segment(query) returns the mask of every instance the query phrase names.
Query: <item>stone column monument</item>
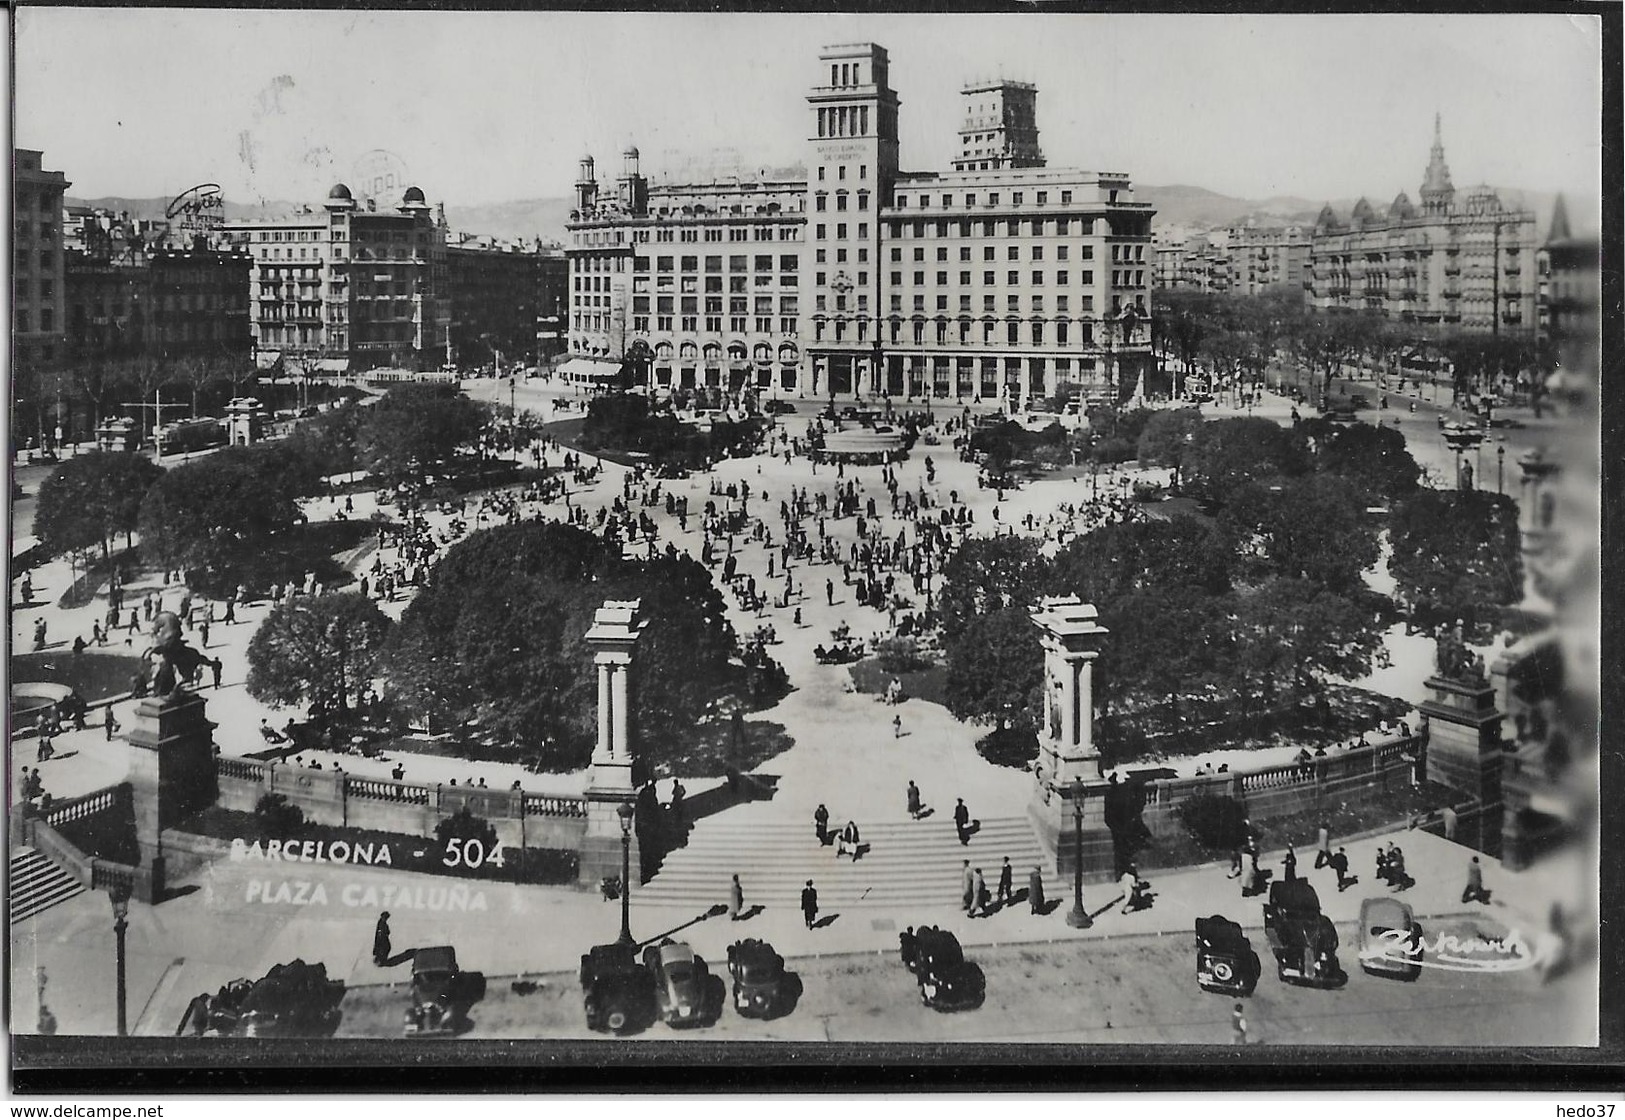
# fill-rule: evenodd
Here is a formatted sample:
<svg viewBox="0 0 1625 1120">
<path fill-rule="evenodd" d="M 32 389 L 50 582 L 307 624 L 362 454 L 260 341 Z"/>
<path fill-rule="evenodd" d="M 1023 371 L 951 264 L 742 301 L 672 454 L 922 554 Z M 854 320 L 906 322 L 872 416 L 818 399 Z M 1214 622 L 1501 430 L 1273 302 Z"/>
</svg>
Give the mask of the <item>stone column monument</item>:
<svg viewBox="0 0 1625 1120">
<path fill-rule="evenodd" d="M 622 829 L 618 808 L 627 801 L 636 804 L 639 784 L 634 769 L 629 676 L 634 648 L 646 622 L 638 618 L 640 600 L 606 602 L 596 611 L 594 623 L 584 637 L 593 651 L 598 675 L 598 734 L 586 790 L 588 825 L 580 856 L 579 875 L 582 883 L 596 883 L 608 876 L 620 876 L 622 869 Z M 631 840 L 630 866 L 635 877 L 641 862 L 635 828 Z"/>
<path fill-rule="evenodd" d="M 1099 624 L 1096 608 L 1073 597 L 1044 599 L 1031 616 L 1041 631 L 1045 658 L 1044 708 L 1039 733 L 1039 757 L 1035 771 L 1035 788 L 1029 811 L 1040 839 L 1054 857 L 1057 870 L 1070 874 L 1077 857 L 1077 817 L 1072 798 L 1075 778 L 1082 781 L 1083 860 L 1086 874 L 1113 872 L 1113 848 L 1104 818 L 1107 783 L 1102 780 L 1100 755 L 1093 738 L 1093 670 L 1108 630 Z"/>
<path fill-rule="evenodd" d="M 1486 806 L 1496 805 L 1502 800 L 1503 713 L 1496 705 L 1496 691 L 1488 678 L 1483 660 L 1465 646 L 1459 622 L 1454 630 L 1442 626 L 1436 638 L 1436 673 L 1424 682 L 1432 695 L 1417 707 L 1427 719 L 1426 778 L 1469 794 Z M 1488 854 L 1499 855 L 1501 836 L 1499 812 L 1481 814 L 1477 847 Z"/>
</svg>

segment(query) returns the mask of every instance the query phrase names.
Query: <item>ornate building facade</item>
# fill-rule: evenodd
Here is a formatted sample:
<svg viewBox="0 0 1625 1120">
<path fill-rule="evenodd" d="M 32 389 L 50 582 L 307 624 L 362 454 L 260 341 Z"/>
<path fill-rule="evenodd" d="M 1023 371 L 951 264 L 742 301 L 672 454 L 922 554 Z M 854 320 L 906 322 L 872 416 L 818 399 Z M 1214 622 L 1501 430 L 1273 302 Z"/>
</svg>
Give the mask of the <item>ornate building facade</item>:
<svg viewBox="0 0 1625 1120">
<path fill-rule="evenodd" d="M 889 55 L 880 45 L 862 43 L 825 47 L 808 100 L 807 163 L 798 176 L 650 187 L 640 174 L 636 149 L 628 150 L 613 194 L 600 190 L 591 156 L 582 160 L 570 230 L 570 354 L 615 366 L 634 357 L 655 389 L 709 385 L 736 390 L 748 386 L 799 395 L 1001 400 L 1017 405 L 1041 396 L 1099 394 L 1130 388 L 1150 362 L 1151 205 L 1135 202 L 1126 174 L 1048 169 L 1038 143 L 1035 87 L 1013 81 L 966 85 L 959 152 L 949 173 L 899 170 L 897 93 L 889 85 Z"/>
<path fill-rule="evenodd" d="M 1490 333 L 1532 332 L 1537 327 L 1537 222 L 1532 212 L 1508 209 L 1491 187 L 1477 187 L 1458 202 L 1445 159 L 1438 118 L 1434 142 L 1417 205 L 1403 191 L 1381 215 L 1362 197 L 1345 219 L 1326 206 L 1315 223 L 1310 246 L 1308 292 L 1314 307 L 1326 311 L 1371 311 L 1396 319 Z"/>
</svg>

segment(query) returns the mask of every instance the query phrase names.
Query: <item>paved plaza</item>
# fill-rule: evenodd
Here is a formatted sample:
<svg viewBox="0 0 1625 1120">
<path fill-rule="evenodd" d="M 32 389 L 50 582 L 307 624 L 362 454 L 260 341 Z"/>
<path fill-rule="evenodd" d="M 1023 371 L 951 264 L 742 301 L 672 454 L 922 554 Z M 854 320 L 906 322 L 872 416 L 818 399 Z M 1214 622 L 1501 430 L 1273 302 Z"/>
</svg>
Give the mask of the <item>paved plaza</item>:
<svg viewBox="0 0 1625 1120">
<path fill-rule="evenodd" d="M 679 879 L 683 851 L 668 857 L 669 875 L 633 892 L 631 925 L 641 939 L 676 930 L 714 963 L 737 936 L 767 937 L 790 959 L 893 951 L 904 926 L 938 923 L 993 960 L 1027 944 L 1171 939 L 1185 947 L 1195 918 L 1219 912 L 1257 928 L 1260 909 L 1217 864 L 1157 876 L 1154 907 L 1122 915 L 1116 888 L 1090 884 L 1086 904 L 1099 915 L 1091 930 L 1072 930 L 1064 921 L 1071 885 L 1046 876 L 1046 893 L 1063 906 L 1040 916 L 1019 903 L 980 920 L 964 917 L 951 890 L 932 898 L 924 864 L 957 877 L 961 856 L 984 868 L 991 886 L 1004 855 L 1019 857 L 1018 888 L 1034 858 L 1025 819 L 1032 775 L 983 760 L 973 744 L 985 732 L 916 697 L 895 706 L 852 690 L 847 667 L 818 664 L 813 649 L 841 625 L 866 642 L 890 632 L 886 613 L 855 605 L 838 565 L 796 563 L 790 603 L 750 613 L 725 591 L 730 621 L 741 636 L 771 624 L 779 639 L 768 650 L 787 670 L 793 689 L 780 703 L 746 716 L 747 724 L 779 724 L 794 745 L 755 768 L 775 793 L 696 822 L 692 845 L 736 852 L 747 905 L 753 901 L 752 870 L 772 868 L 775 891 L 754 896 L 765 908 L 743 924 L 703 914 L 727 897 L 727 877 Z M 397 947 L 455 943 L 461 963 L 502 979 L 569 973 L 588 944 L 614 938 L 620 908 L 585 890 L 455 880 L 353 866 L 254 864 L 215 859 L 181 876 L 181 895 L 157 907 L 131 907 L 129 988 L 133 1032 L 169 1035 L 193 996 L 300 956 L 353 986 L 399 985 L 406 967 L 378 968 L 370 957 L 372 927 L 380 910 L 391 909 Z M 14 1023 L 25 1026 L 39 1017 L 35 978 L 43 969 L 46 1000 L 64 1033 L 109 1033 L 112 940 L 106 898 L 88 892 L 12 926 Z M 1128 468 L 1029 483 L 998 498 L 946 441 L 920 445 L 895 468 L 899 489 L 971 511 L 970 535 L 1023 531 L 1030 514 L 1037 534 L 1065 529 L 1055 509 L 1168 472 Z M 263 601 L 238 610 L 236 624 L 224 625 L 218 603 L 205 653 L 223 662 L 220 686 L 202 689 L 222 755 L 241 756 L 263 750 L 261 719 L 280 727 L 291 713 L 266 707 L 245 691 L 247 644 L 271 606 Z M 813 494 L 854 478 L 882 501 L 881 467 L 811 469 L 804 458 L 757 454 L 661 486 L 699 510 L 716 487 L 749 486 L 752 511 L 768 519 L 795 487 Z M 408 781 L 430 784 L 483 780 L 490 788 L 579 795 L 587 773 L 537 774 L 515 765 L 392 752 L 374 759 L 311 750 L 294 762 L 384 778 L 399 763 Z M 87 730 L 58 736 L 55 758 L 39 764 L 32 737 L 12 743 L 10 779 L 36 764 L 54 798 L 76 797 L 125 779 L 129 747 L 117 736 L 107 739 L 97 710 Z M 1568 906 L 1590 892 L 1580 852 L 1522 874 L 1490 870 L 1491 905 L 1476 910 L 1504 930 L 1543 931 L 1553 901 Z M 48 652 L 61 657 L 107 610 L 106 590 L 79 608 L 55 605 L 73 577 L 64 559 L 33 569 L 35 606 L 12 611 L 13 649 L 30 650 L 35 618 L 48 620 Z M 1400 835 L 1416 885 L 1405 897 L 1423 918 L 1459 919 L 1469 850 L 1425 832 Z M 1377 836 L 1349 840 L 1350 862 L 1366 883 L 1339 894 L 1328 870 L 1310 871 L 1330 917 L 1348 927 L 1369 890 Z M 1360 683 L 1415 702 L 1431 644 L 1395 633 L 1389 645 L 1395 664 Z M 812 838 L 812 811 L 827 803 L 834 825 L 854 819 L 877 846 L 868 863 L 843 867 Z M 787 874 L 826 882 L 824 926 L 810 931 L 778 885 Z M 594 512 L 623 493 L 626 469 L 605 460 L 595 482 L 570 486 L 570 503 Z M 741 577 L 779 589 L 785 572 L 767 567 L 778 551 L 741 537 L 734 547 Z M 1292 747 L 1212 753 L 1174 762 L 1182 774 L 1205 762 L 1262 765 L 1287 761 Z M 580 415 L 554 407 L 562 390 L 540 380 L 516 387 L 517 404 L 550 420 Z M 1431 467 L 1443 446 L 1421 407 L 1401 428 L 1418 459 Z M 183 591 L 148 570 L 126 585 L 126 613 L 150 592 L 172 609 Z M 686 531 L 654 505 L 660 540 L 698 557 L 703 536 L 695 516 Z M 946 818 L 962 796 L 987 830 L 961 850 Z M 911 821 L 903 797 L 908 781 L 917 781 L 936 819 Z M 362 549 L 351 563 L 356 574 L 397 557 L 390 544 Z M 801 400 L 780 425 L 800 437 L 819 404 Z M 107 649 L 134 655 L 148 636 L 119 630 Z M 1285 421 L 1291 405 L 1268 393 L 1255 414 Z M 340 501 L 321 497 L 306 504 L 312 522 L 333 518 Z M 475 397 L 508 401 L 505 381 L 468 384 Z M 855 540 L 851 518 L 827 523 L 843 551 Z M 376 509 L 376 494 L 354 494 L 352 517 L 366 520 Z M 522 515 L 559 516 L 564 506 L 523 502 Z M 1295 837 L 1302 870 L 1312 862 L 1312 836 Z M 431 531 L 448 535 L 452 514 L 430 513 Z M 715 781 L 680 775 L 693 799 Z M 134 701 L 112 704 L 115 720 L 129 727 Z M 1147 1027 L 1140 1038 L 1204 1041 Z M 894 537 L 905 522 L 884 514 L 883 531 Z M 1207 405 L 1205 416 L 1235 415 L 1237 410 Z M 398 619 L 406 598 L 381 604 Z M 938 417 L 964 415 L 939 405 Z M 1458 1040 L 1476 1040 L 1468 1024 Z"/>
</svg>

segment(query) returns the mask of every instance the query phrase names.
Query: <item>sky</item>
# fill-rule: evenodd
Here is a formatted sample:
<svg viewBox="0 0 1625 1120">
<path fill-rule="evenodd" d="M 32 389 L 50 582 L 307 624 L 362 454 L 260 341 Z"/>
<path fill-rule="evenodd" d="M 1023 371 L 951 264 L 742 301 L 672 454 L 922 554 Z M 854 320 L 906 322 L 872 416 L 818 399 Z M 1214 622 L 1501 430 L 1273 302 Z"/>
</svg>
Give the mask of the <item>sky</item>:
<svg viewBox="0 0 1625 1120">
<path fill-rule="evenodd" d="M 45 150 L 45 167 L 67 173 L 73 197 L 175 195 L 197 183 L 218 182 L 231 202 L 320 201 L 333 183 L 388 165 L 453 207 L 569 195 L 584 151 L 612 178 L 627 143 L 640 146 L 644 173 L 656 179 L 702 151 L 749 168 L 800 162 L 811 115 L 804 100 L 822 44 L 874 41 L 888 48 L 900 103 L 902 167 L 946 170 L 957 143 L 960 86 L 993 75 L 1037 83 L 1040 139 L 1050 166 L 1128 172 L 1137 184 L 1191 184 L 1242 197 L 1370 198 L 1381 206 L 1405 189 L 1416 200 L 1439 112 L 1451 174 L 1459 190 L 1479 183 L 1596 196 L 1599 171 L 1600 24 L 1575 15 L 737 14 L 287 11 L 25 8 L 16 11 L 15 144 Z"/>
</svg>

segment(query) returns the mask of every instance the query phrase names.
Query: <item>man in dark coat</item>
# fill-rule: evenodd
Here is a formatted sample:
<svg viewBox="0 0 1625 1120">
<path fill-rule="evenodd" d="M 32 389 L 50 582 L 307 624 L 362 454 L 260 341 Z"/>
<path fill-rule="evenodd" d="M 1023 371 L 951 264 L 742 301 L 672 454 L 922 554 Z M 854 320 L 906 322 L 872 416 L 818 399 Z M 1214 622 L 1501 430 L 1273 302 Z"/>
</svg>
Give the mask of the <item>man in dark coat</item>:
<svg viewBox="0 0 1625 1120">
<path fill-rule="evenodd" d="M 391 955 L 391 933 L 389 923 L 390 913 L 386 911 L 381 913 L 376 926 L 373 947 L 373 956 L 375 965 L 384 965 Z"/>
<path fill-rule="evenodd" d="M 1331 865 L 1337 877 L 1339 893 L 1358 881 L 1357 877 L 1348 875 L 1348 861 L 1345 849 L 1340 847 L 1331 859 Z"/>
<path fill-rule="evenodd" d="M 1013 895 L 1013 870 L 1008 856 L 1005 856 L 1000 871 L 996 893 L 996 899 L 1001 907 L 1010 901 Z"/>
<path fill-rule="evenodd" d="M 1489 903 L 1490 893 L 1484 889 L 1482 871 L 1478 858 L 1473 856 L 1467 870 L 1467 883 L 1462 896 L 1462 903 L 1475 902 Z"/>
<path fill-rule="evenodd" d="M 1044 910 L 1045 902 L 1041 867 L 1035 865 L 1029 875 L 1028 899 L 1032 914 L 1040 914 Z"/>
<path fill-rule="evenodd" d="M 907 808 L 911 818 L 918 819 L 922 810 L 922 801 L 920 792 L 915 782 L 910 780 L 907 787 Z"/>
<path fill-rule="evenodd" d="M 1296 879 L 1296 869 L 1297 861 L 1294 850 L 1289 844 L 1284 859 L 1284 873 L 1283 877 L 1285 881 L 1291 881 Z"/>
<path fill-rule="evenodd" d="M 815 827 L 815 834 L 820 844 L 827 844 L 829 813 L 827 809 L 821 802 L 814 813 Z"/>
<path fill-rule="evenodd" d="M 954 812 L 954 820 L 959 840 L 962 845 L 968 845 L 969 833 L 968 828 L 970 817 L 969 812 L 961 797 L 957 802 Z"/>
<path fill-rule="evenodd" d="M 817 893 L 812 880 L 808 880 L 805 887 L 801 893 L 801 907 L 807 929 L 812 929 L 817 919 L 818 907 Z"/>
</svg>

